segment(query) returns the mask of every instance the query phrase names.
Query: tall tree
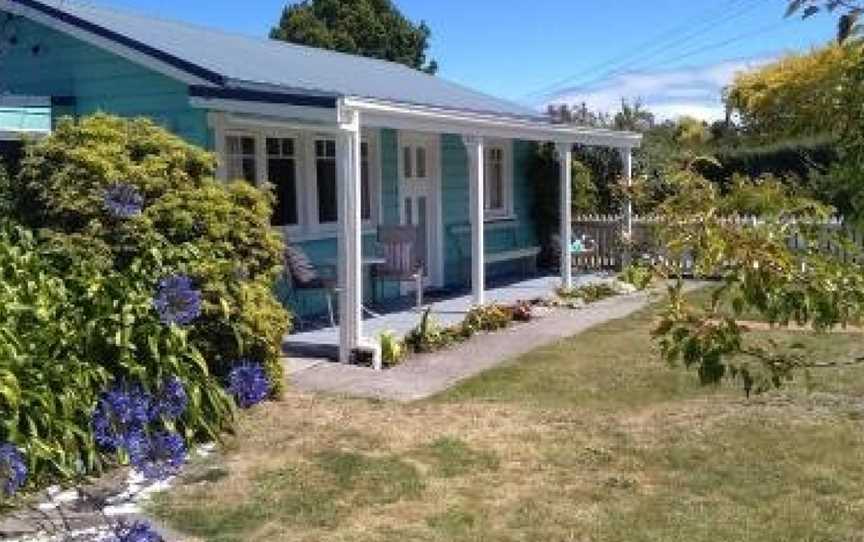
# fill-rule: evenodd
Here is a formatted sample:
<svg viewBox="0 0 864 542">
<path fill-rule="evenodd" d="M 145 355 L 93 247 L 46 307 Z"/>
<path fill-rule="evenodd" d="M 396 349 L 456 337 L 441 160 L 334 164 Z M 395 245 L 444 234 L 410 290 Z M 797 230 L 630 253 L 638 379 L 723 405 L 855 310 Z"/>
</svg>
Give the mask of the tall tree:
<svg viewBox="0 0 864 542">
<path fill-rule="evenodd" d="M 397 62 L 434 75 L 438 69 L 437 61 L 426 58 L 431 31 L 424 21 L 416 25 L 402 14 L 391 0 L 305 0 L 285 6 L 278 26 L 271 29 L 270 38 L 304 45 Z"/>
</svg>

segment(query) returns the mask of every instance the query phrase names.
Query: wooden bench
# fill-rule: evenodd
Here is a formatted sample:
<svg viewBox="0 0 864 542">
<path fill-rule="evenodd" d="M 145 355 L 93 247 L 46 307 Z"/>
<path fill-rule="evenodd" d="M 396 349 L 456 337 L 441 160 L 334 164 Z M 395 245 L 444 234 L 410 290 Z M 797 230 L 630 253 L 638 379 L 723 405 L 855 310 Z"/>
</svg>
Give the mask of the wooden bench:
<svg viewBox="0 0 864 542">
<path fill-rule="evenodd" d="M 505 251 L 486 253 L 485 258 L 486 265 L 513 261 L 526 260 L 528 264 L 528 271 L 532 273 L 536 272 L 536 268 L 537 258 L 541 251 L 541 247 L 536 246 L 521 248 Z"/>
</svg>

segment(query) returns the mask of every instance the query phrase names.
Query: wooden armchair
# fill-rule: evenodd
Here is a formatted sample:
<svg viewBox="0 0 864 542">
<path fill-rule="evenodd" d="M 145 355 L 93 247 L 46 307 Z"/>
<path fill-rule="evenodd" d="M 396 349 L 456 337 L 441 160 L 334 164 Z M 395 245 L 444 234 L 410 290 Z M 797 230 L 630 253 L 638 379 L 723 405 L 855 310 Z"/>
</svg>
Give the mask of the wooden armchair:
<svg viewBox="0 0 864 542">
<path fill-rule="evenodd" d="M 421 259 L 418 253 L 418 232 L 416 226 L 385 226 L 379 228 L 378 237 L 377 255 L 382 258 L 383 262 L 375 265 L 371 268 L 373 284 L 373 298 L 377 300 L 375 284 L 381 282 L 413 283 L 415 287 L 417 309 L 421 308 L 423 304 L 423 287 L 424 271 Z"/>
<path fill-rule="evenodd" d="M 338 289 L 338 281 L 335 266 L 315 266 L 306 254 L 299 246 L 293 245 L 286 247 L 284 251 L 284 273 L 289 285 L 289 289 L 292 300 L 296 304 L 298 300 L 298 294 L 303 291 L 320 290 L 326 298 L 329 319 L 331 326 L 335 326 L 335 320 L 333 306 L 333 298 Z"/>
</svg>

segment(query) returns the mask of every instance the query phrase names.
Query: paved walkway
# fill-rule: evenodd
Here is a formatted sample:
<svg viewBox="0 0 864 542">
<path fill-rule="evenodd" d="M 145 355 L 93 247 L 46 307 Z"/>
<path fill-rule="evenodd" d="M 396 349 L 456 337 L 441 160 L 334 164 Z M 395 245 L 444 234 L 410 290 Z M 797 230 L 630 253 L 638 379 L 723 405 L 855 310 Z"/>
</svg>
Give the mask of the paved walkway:
<svg viewBox="0 0 864 542">
<path fill-rule="evenodd" d="M 295 359 L 285 360 L 289 377 L 295 387 L 306 390 L 401 401 L 406 402 L 427 398 L 451 387 L 459 382 L 542 346 L 573 336 L 600 324 L 625 317 L 648 305 L 652 299 L 649 293 L 636 293 L 607 299 L 579 309 L 554 309 L 529 323 L 515 325 L 505 330 L 476 337 L 455 347 L 431 354 L 414 356 L 404 363 L 392 369 L 380 372 L 361 367 L 342 365 L 326 361 Z"/>
</svg>

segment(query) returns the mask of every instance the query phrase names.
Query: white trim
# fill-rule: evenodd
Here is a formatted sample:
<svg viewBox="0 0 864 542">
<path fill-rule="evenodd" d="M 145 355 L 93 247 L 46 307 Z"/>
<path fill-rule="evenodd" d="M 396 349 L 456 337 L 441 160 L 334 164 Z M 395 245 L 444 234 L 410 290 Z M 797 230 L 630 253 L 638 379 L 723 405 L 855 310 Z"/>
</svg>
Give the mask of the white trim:
<svg viewBox="0 0 864 542">
<path fill-rule="evenodd" d="M 572 159 L 573 152 L 571 143 L 558 143 L 556 147 L 560 170 L 560 244 L 560 268 L 563 288 L 569 289 L 573 286 L 572 263 Z"/>
<path fill-rule="evenodd" d="M 284 121 L 278 119 L 294 119 L 307 122 L 321 124 L 321 129 L 325 129 L 335 133 L 337 129 L 335 125 L 337 118 L 336 109 L 298 106 L 286 104 L 276 104 L 261 102 L 195 97 L 189 97 L 190 107 L 243 115 L 255 115 L 277 117 L 277 119 L 256 119 L 259 124 L 284 124 Z M 245 122 L 252 122 L 249 118 Z"/>
<path fill-rule="evenodd" d="M 18 15 L 115 54 L 140 65 L 163 74 L 172 78 L 188 84 L 213 84 L 211 81 L 195 76 L 185 71 L 158 60 L 149 55 L 122 45 L 113 40 L 99 36 L 75 26 L 61 21 L 37 10 L 6 0 L 0 0 L 0 10 Z"/>
<path fill-rule="evenodd" d="M 593 128 L 559 125 L 527 119 L 521 119 L 498 115 L 456 111 L 426 106 L 400 104 L 386 101 L 352 97 L 344 99 L 344 104 L 364 112 L 364 125 L 440 133 L 450 133 L 469 136 L 477 135 L 496 138 L 541 141 L 552 141 L 621 148 L 635 148 L 641 146 L 642 134 Z"/>
<path fill-rule="evenodd" d="M 485 211 L 484 207 L 485 181 L 485 144 L 483 136 L 463 136 L 463 142 L 467 151 L 468 160 L 470 201 L 469 205 L 471 226 L 471 259 L 472 277 L 471 281 L 473 304 L 479 306 L 485 304 L 485 223 L 484 219 Z"/>
</svg>

